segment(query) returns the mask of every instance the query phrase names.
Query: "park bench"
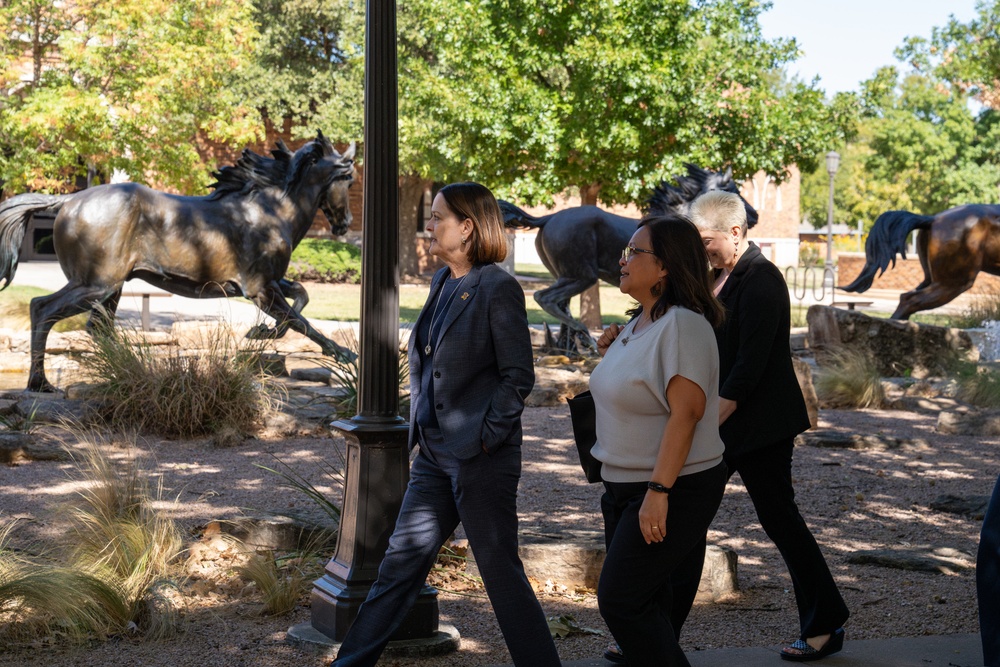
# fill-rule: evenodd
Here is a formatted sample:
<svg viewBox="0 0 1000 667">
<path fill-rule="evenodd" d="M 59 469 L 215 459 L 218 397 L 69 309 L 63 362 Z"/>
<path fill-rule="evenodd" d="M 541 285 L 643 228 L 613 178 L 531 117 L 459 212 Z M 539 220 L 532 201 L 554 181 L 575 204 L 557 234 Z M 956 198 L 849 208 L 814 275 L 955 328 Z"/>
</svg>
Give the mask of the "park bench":
<svg viewBox="0 0 1000 667">
<path fill-rule="evenodd" d="M 172 293 L 164 292 L 140 291 L 134 291 L 132 292 L 122 292 L 122 297 L 142 297 L 141 314 L 141 327 L 143 331 L 150 331 L 150 297 L 171 297 Z"/>
</svg>

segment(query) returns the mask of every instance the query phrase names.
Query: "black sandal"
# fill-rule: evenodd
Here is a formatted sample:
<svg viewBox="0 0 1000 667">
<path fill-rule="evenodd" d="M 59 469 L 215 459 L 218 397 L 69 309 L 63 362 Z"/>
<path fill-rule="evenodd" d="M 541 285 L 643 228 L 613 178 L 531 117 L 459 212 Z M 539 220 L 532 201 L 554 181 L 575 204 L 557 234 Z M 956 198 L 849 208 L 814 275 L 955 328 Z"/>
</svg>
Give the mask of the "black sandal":
<svg viewBox="0 0 1000 667">
<path fill-rule="evenodd" d="M 628 664 L 619 645 L 615 643 L 606 648 L 603 653 L 603 658 L 610 662 L 618 664 Z"/>
<path fill-rule="evenodd" d="M 819 660 L 842 650 L 845 634 L 844 628 L 837 628 L 820 649 L 815 649 L 802 639 L 797 640 L 789 646 L 782 649 L 780 655 L 783 660 L 802 662 Z"/>
</svg>

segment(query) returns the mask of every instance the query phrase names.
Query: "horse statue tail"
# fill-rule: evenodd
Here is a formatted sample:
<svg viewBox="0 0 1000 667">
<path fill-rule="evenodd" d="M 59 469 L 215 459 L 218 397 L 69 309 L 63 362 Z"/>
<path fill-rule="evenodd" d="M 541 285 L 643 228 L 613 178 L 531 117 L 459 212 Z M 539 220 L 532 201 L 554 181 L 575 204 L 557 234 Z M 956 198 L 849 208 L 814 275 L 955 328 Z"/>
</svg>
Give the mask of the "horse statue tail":
<svg viewBox="0 0 1000 667">
<path fill-rule="evenodd" d="M 536 217 L 529 214 L 518 207 L 510 203 L 503 200 L 497 200 L 504 220 L 504 226 L 508 228 L 519 228 L 526 229 L 543 227 L 551 216 Z"/>
<path fill-rule="evenodd" d="M 859 276 L 850 284 L 839 289 L 850 292 L 863 292 L 869 289 L 878 271 L 880 275 L 888 269 L 891 262 L 894 268 L 897 252 L 906 260 L 906 238 L 915 229 L 928 229 L 935 218 L 903 211 L 888 211 L 879 216 L 871 229 L 865 246 L 866 262 Z"/>
<path fill-rule="evenodd" d="M 58 210 L 65 195 L 51 195 L 30 193 L 16 196 L 0 203 L 0 280 L 4 281 L 0 289 L 4 289 L 10 284 L 17 269 L 19 253 L 28 222 L 34 212 L 49 209 Z"/>
</svg>

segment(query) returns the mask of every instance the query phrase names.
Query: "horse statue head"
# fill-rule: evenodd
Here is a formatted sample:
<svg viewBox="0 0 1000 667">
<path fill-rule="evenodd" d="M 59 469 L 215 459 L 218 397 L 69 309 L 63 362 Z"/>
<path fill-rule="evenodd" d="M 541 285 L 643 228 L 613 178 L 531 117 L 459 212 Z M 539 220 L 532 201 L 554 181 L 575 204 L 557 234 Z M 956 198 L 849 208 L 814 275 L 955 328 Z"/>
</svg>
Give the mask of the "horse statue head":
<svg viewBox="0 0 1000 667">
<path fill-rule="evenodd" d="M 732 171 L 730 167 L 723 172 L 714 172 L 690 163 L 685 163 L 688 174 L 675 177 L 676 186 L 664 180 L 656 187 L 646 202 L 648 214 L 660 214 L 671 211 L 687 216 L 692 202 L 700 195 L 713 190 L 720 190 L 735 193 L 743 200 L 746 211 L 748 228 L 752 228 L 758 221 L 758 213 L 740 194 L 739 189 L 732 177 Z"/>
<path fill-rule="evenodd" d="M 331 233 L 335 236 L 342 236 L 349 228 L 353 219 L 349 204 L 349 189 L 356 177 L 357 172 L 354 163 L 356 145 L 353 141 L 343 155 L 339 153 L 322 133 L 318 131 L 317 138 L 305 144 L 290 156 L 290 166 L 287 173 L 286 189 L 290 190 L 298 185 L 318 184 L 320 192 L 319 209 L 323 211 L 331 227 Z M 279 142 L 279 147 L 287 151 L 283 143 Z"/>
<path fill-rule="evenodd" d="M 254 190 L 272 188 L 280 190 L 283 196 L 307 196 L 311 205 L 324 212 L 335 236 L 344 235 L 352 222 L 348 192 L 356 177 L 354 162 L 356 144 L 352 143 L 344 154 L 340 154 L 322 133 L 318 131 L 316 139 L 307 142 L 293 153 L 279 138 L 270 158 L 245 149 L 235 165 L 222 167 L 212 175 L 218 180 L 210 186 L 215 190 L 208 199 L 219 199 L 232 195 L 245 195 Z"/>
</svg>

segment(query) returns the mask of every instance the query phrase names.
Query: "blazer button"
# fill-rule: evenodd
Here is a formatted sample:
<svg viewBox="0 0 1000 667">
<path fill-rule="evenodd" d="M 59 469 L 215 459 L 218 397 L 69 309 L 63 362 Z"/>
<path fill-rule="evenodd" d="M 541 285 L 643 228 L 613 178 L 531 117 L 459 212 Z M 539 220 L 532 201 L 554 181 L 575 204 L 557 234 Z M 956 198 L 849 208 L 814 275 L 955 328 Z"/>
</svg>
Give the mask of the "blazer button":
<svg viewBox="0 0 1000 667">
<path fill-rule="evenodd" d="M 439 403 L 435 406 L 437 410 L 441 410 L 444 408 L 443 404 Z"/>
<path fill-rule="evenodd" d="M 434 378 L 440 378 L 441 376 L 440 372 L 436 371 L 433 373 Z"/>
</svg>

